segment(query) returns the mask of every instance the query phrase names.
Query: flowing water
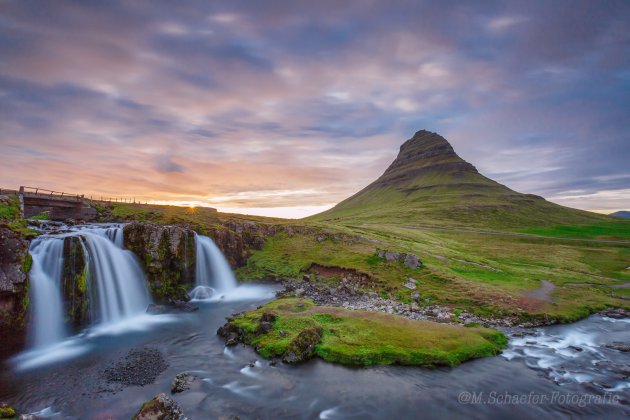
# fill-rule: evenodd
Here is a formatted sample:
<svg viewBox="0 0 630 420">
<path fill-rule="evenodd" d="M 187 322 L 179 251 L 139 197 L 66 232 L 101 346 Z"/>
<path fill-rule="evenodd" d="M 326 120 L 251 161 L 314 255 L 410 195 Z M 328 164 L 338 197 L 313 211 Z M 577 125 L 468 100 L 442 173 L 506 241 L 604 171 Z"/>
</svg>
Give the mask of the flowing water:
<svg viewBox="0 0 630 420">
<path fill-rule="evenodd" d="M 64 320 L 63 306 L 61 294 L 61 278 L 63 266 L 63 252 L 64 240 L 60 238 L 50 238 L 40 237 L 33 241 L 29 251 L 33 259 L 32 267 L 30 273 L 30 294 L 31 304 L 33 308 L 31 324 L 32 330 L 30 340 L 34 348 L 43 348 L 60 342 L 66 335 Z"/>
<path fill-rule="evenodd" d="M 32 242 L 30 252 L 33 258 L 32 270 L 29 274 L 31 285 L 29 292 L 31 300 L 32 319 L 29 325 L 29 350 L 15 358 L 17 367 L 28 368 L 75 356 L 86 350 L 76 345 L 77 337 L 68 337 L 69 331 L 66 325 L 61 280 L 64 262 L 64 240 L 69 237 L 76 237 L 80 239 L 87 268 L 87 289 L 92 323 L 82 334 L 93 334 L 99 331 L 124 328 L 136 317 L 142 317 L 150 300 L 144 274 L 135 257 L 130 251 L 123 249 L 123 232 L 122 225 L 93 225 L 71 227 L 61 234 L 42 235 Z"/>
<path fill-rule="evenodd" d="M 190 293 L 193 301 L 210 300 L 220 298 L 222 294 L 236 287 L 236 280 L 229 264 L 220 250 L 211 238 L 201 235 L 195 235 L 196 257 L 196 266 L 195 270 L 196 286 Z"/>
<path fill-rule="evenodd" d="M 46 353 L 63 354 L 64 358 L 47 358 L 45 363 L 26 363 L 18 358 L 5 361 L 0 372 L 0 401 L 7 401 L 21 412 L 35 413 L 44 418 L 130 418 L 144 402 L 160 392 L 169 394 L 171 381 L 178 373 L 189 372 L 197 378 L 189 390 L 173 396 L 191 420 L 222 417 L 331 419 L 344 418 L 502 418 L 519 419 L 594 418 L 627 418 L 630 414 L 630 361 L 627 353 L 607 348 L 605 344 L 612 341 L 630 342 L 630 331 L 627 321 L 594 316 L 574 324 L 527 330 L 527 335 L 511 337 L 509 347 L 502 355 L 468 362 L 454 368 L 429 369 L 391 366 L 350 368 L 315 360 L 299 366 L 271 365 L 247 346 L 225 347 L 216 330 L 230 314 L 254 308 L 272 298 L 278 287 L 249 285 L 235 287 L 232 273 L 226 274 L 223 256 L 217 261 L 214 244 L 197 237 L 197 261 L 206 267 L 197 276 L 198 285 L 212 288 L 212 298 L 197 302 L 200 311 L 175 315 L 134 315 L 115 288 L 126 287 L 111 280 L 108 297 L 119 302 L 112 307 L 107 306 L 98 325 L 124 325 L 120 328 L 91 328 L 83 334 L 58 341 Z M 129 275 L 141 277 L 133 268 L 118 272 L 111 264 L 133 264 L 120 247 L 122 230 L 99 227 L 90 232 L 81 231 L 94 275 L 109 276 Z M 153 383 L 141 387 L 109 383 L 104 372 L 124 358 L 131 349 L 153 348 L 162 354 L 168 366 Z M 40 238 L 32 246 L 35 279 L 33 295 L 58 291 L 59 240 Z M 63 336 L 63 330 L 49 336 L 42 333 L 42 343 L 54 342 Z M 39 311 L 56 311 L 54 304 L 33 301 Z M 142 288 L 137 287 L 133 301 L 144 299 Z M 119 315 L 125 322 L 112 322 Z"/>
</svg>

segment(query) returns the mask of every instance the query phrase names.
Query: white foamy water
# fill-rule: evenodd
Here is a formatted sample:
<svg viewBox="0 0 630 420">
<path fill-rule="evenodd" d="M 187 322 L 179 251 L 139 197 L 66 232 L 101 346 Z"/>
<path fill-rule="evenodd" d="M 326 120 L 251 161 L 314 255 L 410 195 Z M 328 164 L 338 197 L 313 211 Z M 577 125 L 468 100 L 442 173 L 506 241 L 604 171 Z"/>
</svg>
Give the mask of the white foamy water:
<svg viewBox="0 0 630 420">
<path fill-rule="evenodd" d="M 160 317 L 150 317 L 144 314 L 147 306 L 151 301 L 142 269 L 131 252 L 123 248 L 123 225 L 89 225 L 74 227 L 62 234 L 40 236 L 32 242 L 29 252 L 33 258 L 33 263 L 29 276 L 31 283 L 30 291 L 32 319 L 29 325 L 30 349 L 14 358 L 18 368 L 26 369 L 75 357 L 89 350 L 89 344 L 78 340 L 77 336 L 69 338 L 65 318 L 62 277 L 64 262 L 63 252 L 65 238 L 76 237 L 81 241 L 87 272 L 87 287 L 91 318 L 90 328 L 81 336 L 91 336 L 105 334 L 115 334 L 132 330 L 146 330 L 147 326 L 161 321 Z"/>
<path fill-rule="evenodd" d="M 605 347 L 609 343 L 615 341 L 627 342 L 630 337 L 630 333 L 625 326 L 628 320 L 618 320 L 594 315 L 588 322 L 582 321 L 572 325 L 556 326 L 536 329 L 533 336 L 511 337 L 508 348 L 502 355 L 506 360 L 523 361 L 528 367 L 544 371 L 549 378 L 561 385 L 569 383 L 590 383 L 606 391 L 619 391 L 630 388 L 630 382 L 624 372 L 623 366 L 627 364 L 627 355 L 622 352 Z"/>
<path fill-rule="evenodd" d="M 236 287 L 236 280 L 227 260 L 211 238 L 201 235 L 195 235 L 196 251 L 196 268 L 195 273 L 197 287 L 203 287 L 207 293 L 209 287 L 216 293 L 222 293 Z"/>
<path fill-rule="evenodd" d="M 32 308 L 32 315 L 30 337 L 31 347 L 39 349 L 53 345 L 61 341 L 67 334 L 64 322 L 64 312 L 61 291 L 61 278 L 63 266 L 63 255 L 64 239 L 54 237 L 39 237 L 32 242 L 29 251 L 33 260 L 31 270 L 29 274 L 30 286 L 29 290 Z"/>
</svg>

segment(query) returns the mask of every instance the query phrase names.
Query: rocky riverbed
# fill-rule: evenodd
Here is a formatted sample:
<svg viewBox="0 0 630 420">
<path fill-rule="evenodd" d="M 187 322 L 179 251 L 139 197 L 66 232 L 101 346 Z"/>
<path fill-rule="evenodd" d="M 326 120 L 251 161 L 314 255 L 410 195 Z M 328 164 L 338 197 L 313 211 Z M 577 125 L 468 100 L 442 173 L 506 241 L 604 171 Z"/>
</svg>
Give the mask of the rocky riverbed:
<svg viewBox="0 0 630 420">
<path fill-rule="evenodd" d="M 493 328 L 531 328 L 556 324 L 555 320 L 542 318 L 526 322 L 522 322 L 518 317 L 490 318 L 482 318 L 466 311 L 450 308 L 446 306 L 431 304 L 423 299 L 417 291 L 410 295 L 414 301 L 410 303 L 406 303 L 389 298 L 380 297 L 376 292 L 366 292 L 361 289 L 361 279 L 351 275 L 342 279 L 339 283 L 334 283 L 318 281 L 313 275 L 305 275 L 303 281 L 284 281 L 282 290 L 278 292 L 278 296 L 293 295 L 310 299 L 320 306 L 335 306 L 350 309 L 370 310 L 399 315 L 416 320 L 428 320 L 438 322 L 464 325 L 474 323 Z M 610 309 L 601 313 L 612 318 L 621 318 L 630 317 L 630 312 L 623 309 Z M 416 286 L 415 280 L 409 278 L 406 287 L 413 290 Z"/>
</svg>

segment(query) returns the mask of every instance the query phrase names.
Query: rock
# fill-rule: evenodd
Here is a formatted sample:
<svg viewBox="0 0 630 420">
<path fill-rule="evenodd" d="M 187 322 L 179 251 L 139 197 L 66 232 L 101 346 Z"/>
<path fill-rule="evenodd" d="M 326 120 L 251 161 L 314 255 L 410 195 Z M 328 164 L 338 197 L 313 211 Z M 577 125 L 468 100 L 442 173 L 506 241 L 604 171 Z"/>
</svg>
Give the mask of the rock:
<svg viewBox="0 0 630 420">
<path fill-rule="evenodd" d="M 630 352 L 630 343 L 617 342 L 614 342 L 606 344 L 606 347 L 612 349 L 617 350 L 623 352 Z"/>
<path fill-rule="evenodd" d="M 387 262 L 391 262 L 398 261 L 400 257 L 400 254 L 392 251 L 386 251 L 385 254 L 385 258 Z"/>
<path fill-rule="evenodd" d="M 80 237 L 72 236 L 64 238 L 63 247 L 63 254 L 64 262 L 62 270 L 62 294 L 66 311 L 66 318 L 75 330 L 78 331 L 90 324 L 90 301 L 87 282 L 88 280 L 88 268 L 85 262 L 84 250 L 82 241 Z"/>
<path fill-rule="evenodd" d="M 616 308 L 612 309 L 608 309 L 601 312 L 600 311 L 600 315 L 606 317 L 615 319 L 619 319 L 630 318 L 630 311 L 627 310 L 622 308 Z"/>
<path fill-rule="evenodd" d="M 160 393 L 151 400 L 144 403 L 138 412 L 133 418 L 135 420 L 187 420 L 183 412 L 176 402 L 169 397 L 164 393 Z"/>
<path fill-rule="evenodd" d="M 187 302 L 177 301 L 167 305 L 149 304 L 146 311 L 147 314 L 156 315 L 164 314 L 187 313 L 198 311 L 198 307 Z"/>
<path fill-rule="evenodd" d="M 405 287 L 411 290 L 415 290 L 416 288 L 416 280 L 412 278 L 408 278 L 407 284 L 406 282 L 404 286 Z"/>
<path fill-rule="evenodd" d="M 317 242 L 321 242 L 320 243 L 324 241 L 325 241 L 326 238 L 323 236 L 317 236 L 316 238 Z"/>
<path fill-rule="evenodd" d="M 218 335 L 224 338 L 226 346 L 233 346 L 239 343 L 242 339 L 243 331 L 239 328 L 228 322 L 217 330 Z"/>
<path fill-rule="evenodd" d="M 29 242 L 20 235 L 6 226 L 0 225 L 0 329 L 3 343 L 0 347 L 0 354 L 9 354 L 19 350 L 23 345 L 25 340 L 26 322 L 29 308 L 28 287 L 28 272 L 32 263 L 32 258 L 28 252 Z"/>
<path fill-rule="evenodd" d="M 310 327 L 303 330 L 298 335 L 289 345 L 282 358 L 285 363 L 293 364 L 306 361 L 312 358 L 315 353 L 315 346 L 320 342 L 322 334 L 322 329 L 318 326 L 316 327 Z"/>
<path fill-rule="evenodd" d="M 411 298 L 417 301 L 420 299 L 420 294 L 419 292 L 415 292 L 410 295 Z"/>
<path fill-rule="evenodd" d="M 406 266 L 411 269 L 416 269 L 417 267 L 422 265 L 422 264 L 417 256 L 413 254 L 406 254 L 403 261 L 405 265 Z"/>
<path fill-rule="evenodd" d="M 185 391 L 189 389 L 191 383 L 197 378 L 192 375 L 188 373 L 181 373 L 176 375 L 171 385 L 171 391 L 174 395 L 174 393 L 180 393 Z"/>
<path fill-rule="evenodd" d="M 143 265 L 147 276 L 147 281 L 153 295 L 159 303 L 168 303 L 169 299 L 180 300 L 186 300 L 187 292 L 194 284 L 196 259 L 195 235 L 194 231 L 178 226 L 166 226 L 135 222 L 124 226 L 124 246 L 136 254 Z"/>
<path fill-rule="evenodd" d="M 577 352 L 582 352 L 583 350 L 583 348 L 582 347 L 570 345 L 570 346 L 567 347 Z"/>
<path fill-rule="evenodd" d="M 12 418 L 16 416 L 16 412 L 14 408 L 5 403 L 0 403 L 0 419 L 7 419 Z"/>
<path fill-rule="evenodd" d="M 7 205 L 11 204 L 12 200 L 11 197 L 10 197 L 6 195 L 0 195 L 0 204 L 4 204 Z"/>
<path fill-rule="evenodd" d="M 260 335 L 262 334 L 266 334 L 273 330 L 274 327 L 272 323 L 264 321 L 261 321 L 259 325 L 256 330 L 256 334 Z"/>
<path fill-rule="evenodd" d="M 38 419 L 35 415 L 31 414 L 23 414 L 19 416 L 19 420 L 38 420 Z"/>
<path fill-rule="evenodd" d="M 311 275 L 309 274 L 304 274 L 303 279 L 303 280 L 307 282 L 311 281 Z"/>
</svg>

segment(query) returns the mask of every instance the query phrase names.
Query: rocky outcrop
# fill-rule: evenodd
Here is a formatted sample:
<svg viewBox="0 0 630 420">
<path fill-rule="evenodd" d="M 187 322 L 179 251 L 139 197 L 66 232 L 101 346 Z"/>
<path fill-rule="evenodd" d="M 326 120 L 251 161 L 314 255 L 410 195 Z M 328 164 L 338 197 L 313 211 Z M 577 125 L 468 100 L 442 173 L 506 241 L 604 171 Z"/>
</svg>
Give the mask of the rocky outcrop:
<svg viewBox="0 0 630 420">
<path fill-rule="evenodd" d="M 283 362 L 291 364 L 300 363 L 309 360 L 315 356 L 315 348 L 322 338 L 322 330 L 320 326 L 315 327 L 310 327 L 303 330 L 292 340 L 282 358 Z"/>
<path fill-rule="evenodd" d="M 393 262 L 397 261 L 402 263 L 406 266 L 411 269 L 415 269 L 423 265 L 419 258 L 415 254 L 407 253 L 400 253 L 388 250 L 376 249 L 377 256 L 384 259 L 388 262 Z"/>
<path fill-rule="evenodd" d="M 124 246 L 138 256 L 145 271 L 150 289 L 155 299 L 161 302 L 188 300 L 187 293 L 196 280 L 194 275 L 196 259 L 194 232 L 189 229 L 178 226 L 166 226 L 134 222 L 124 227 Z"/>
<path fill-rule="evenodd" d="M 3 338 L 3 344 L 0 349 L 0 354 L 9 353 L 23 345 L 25 334 L 29 302 L 28 289 L 28 278 L 27 274 L 32 264 L 32 258 L 28 252 L 29 242 L 20 235 L 6 226 L 0 226 L 0 328 Z"/>
<path fill-rule="evenodd" d="M 140 410 L 133 418 L 133 420 L 187 420 L 187 418 L 178 404 L 164 393 L 160 393 L 151 400 L 144 403 Z"/>
<path fill-rule="evenodd" d="M 64 247 L 63 251 L 64 263 L 62 277 L 62 295 L 64 299 L 64 303 L 67 323 L 76 329 L 80 329 L 88 324 L 90 313 L 89 309 L 88 278 L 88 266 L 86 265 L 83 246 L 80 237 L 73 236 L 64 238 Z"/>
<path fill-rule="evenodd" d="M 197 377 L 189 373 L 181 373 L 176 375 L 174 379 L 171 384 L 171 393 L 175 394 L 176 393 L 180 393 L 190 389 L 190 385 L 198 379 Z"/>
</svg>

